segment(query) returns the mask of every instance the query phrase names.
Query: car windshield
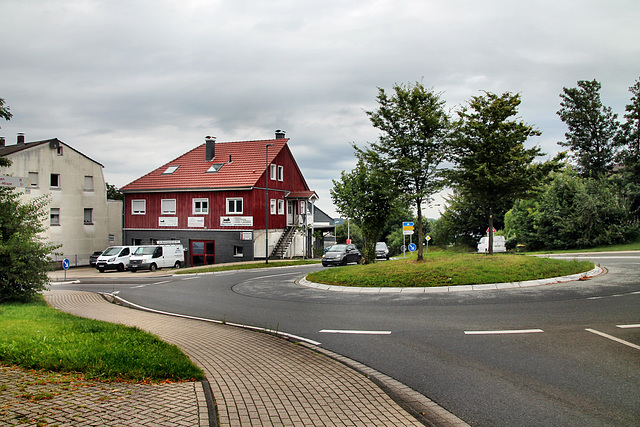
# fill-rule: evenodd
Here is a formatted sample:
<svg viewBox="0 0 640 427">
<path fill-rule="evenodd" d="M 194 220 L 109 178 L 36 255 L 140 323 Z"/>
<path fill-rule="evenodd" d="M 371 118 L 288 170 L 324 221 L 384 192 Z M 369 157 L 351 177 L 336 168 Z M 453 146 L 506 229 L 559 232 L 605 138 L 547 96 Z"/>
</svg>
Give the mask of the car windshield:
<svg viewBox="0 0 640 427">
<path fill-rule="evenodd" d="M 139 247 L 134 253 L 134 255 L 151 255 L 154 253 L 155 247 L 150 247 Z"/>
<path fill-rule="evenodd" d="M 104 251 L 102 255 L 107 256 L 118 255 L 122 248 L 120 247 L 110 247 Z"/>
<path fill-rule="evenodd" d="M 343 252 L 346 250 L 346 246 L 348 245 L 342 244 L 332 245 L 328 250 L 330 252 Z"/>
<path fill-rule="evenodd" d="M 376 249 L 385 249 L 387 248 L 386 243 L 382 242 L 377 242 L 376 245 Z"/>
</svg>

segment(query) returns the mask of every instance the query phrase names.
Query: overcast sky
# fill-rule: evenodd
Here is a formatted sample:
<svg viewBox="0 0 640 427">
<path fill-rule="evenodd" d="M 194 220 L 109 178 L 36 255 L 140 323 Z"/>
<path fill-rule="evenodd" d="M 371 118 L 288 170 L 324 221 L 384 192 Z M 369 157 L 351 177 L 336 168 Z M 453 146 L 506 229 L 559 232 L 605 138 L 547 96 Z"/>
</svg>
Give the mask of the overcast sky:
<svg viewBox="0 0 640 427">
<path fill-rule="evenodd" d="M 328 194 L 333 180 L 355 165 L 351 142 L 360 145 L 376 140 L 378 134 L 363 111 L 376 109 L 377 87 L 389 89 L 395 84 L 420 82 L 442 94 L 451 110 L 484 90 L 501 94 L 507 91 L 522 94 L 521 118 L 541 130 L 543 135 L 530 141 L 551 155 L 562 149 L 556 143 L 564 138 L 565 127 L 556 114 L 563 87 L 575 87 L 578 80 L 599 80 L 603 102 L 621 115 L 631 96 L 627 89 L 640 77 L 640 3 L 636 0 L 589 1 L 477 0 L 368 0 L 216 0 L 124 0 L 0 0 L 0 98 L 4 98 L 14 116 L 10 122 L 0 122 L 0 135 L 14 145 L 17 132 L 25 132 L 27 142 L 56 137 L 103 165 L 106 182 L 120 187 L 204 142 L 205 135 L 217 136 L 218 141 L 271 139 L 276 129 L 286 130 L 290 147 L 311 189 L 320 195 L 318 206 L 332 216 L 338 216 Z"/>
</svg>

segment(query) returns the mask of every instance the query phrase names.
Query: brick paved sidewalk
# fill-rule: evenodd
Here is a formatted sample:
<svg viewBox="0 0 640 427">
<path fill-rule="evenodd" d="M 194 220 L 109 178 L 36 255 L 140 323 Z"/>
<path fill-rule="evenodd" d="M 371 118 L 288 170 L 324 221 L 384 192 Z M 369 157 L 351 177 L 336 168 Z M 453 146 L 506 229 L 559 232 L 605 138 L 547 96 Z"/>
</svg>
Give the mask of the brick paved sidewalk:
<svg viewBox="0 0 640 427">
<path fill-rule="evenodd" d="M 107 302 L 97 294 L 72 291 L 51 291 L 45 293 L 46 300 L 54 307 L 76 315 L 134 326 L 155 334 L 164 340 L 178 346 L 204 370 L 216 403 L 220 426 L 418 426 L 422 424 L 396 403 L 366 376 L 320 353 L 273 336 L 229 326 L 129 309 Z M 442 410 L 439 425 L 465 425 L 464 423 Z M 438 411 L 437 405 L 432 404 L 434 411 Z"/>
</svg>

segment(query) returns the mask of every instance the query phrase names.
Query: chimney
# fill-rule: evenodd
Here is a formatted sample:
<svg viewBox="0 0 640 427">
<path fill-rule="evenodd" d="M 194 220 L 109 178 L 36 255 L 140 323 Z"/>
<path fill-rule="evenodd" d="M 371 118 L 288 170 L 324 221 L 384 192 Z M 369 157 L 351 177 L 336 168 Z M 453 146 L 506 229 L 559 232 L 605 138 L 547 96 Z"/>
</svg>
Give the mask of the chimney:
<svg viewBox="0 0 640 427">
<path fill-rule="evenodd" d="M 24 145 L 25 142 L 25 138 L 24 133 L 18 133 L 17 136 L 17 145 Z"/>
<path fill-rule="evenodd" d="M 0 137 L 0 147 L 5 147 L 5 137 Z"/>
<path fill-rule="evenodd" d="M 207 135 L 205 139 L 206 147 L 206 161 L 208 162 L 212 161 L 215 157 L 215 145 L 216 137 L 208 136 Z"/>
<path fill-rule="evenodd" d="M 275 131 L 275 138 L 278 139 L 284 139 L 285 137 L 286 132 L 283 130 L 278 129 L 278 130 Z"/>
</svg>

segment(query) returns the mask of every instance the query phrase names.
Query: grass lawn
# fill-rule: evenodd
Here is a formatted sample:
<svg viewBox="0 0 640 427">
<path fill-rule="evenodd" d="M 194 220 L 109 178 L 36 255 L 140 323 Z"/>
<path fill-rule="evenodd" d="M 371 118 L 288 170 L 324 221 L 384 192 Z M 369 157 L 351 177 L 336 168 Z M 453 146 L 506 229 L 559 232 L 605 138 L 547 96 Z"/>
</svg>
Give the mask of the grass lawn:
<svg viewBox="0 0 640 427">
<path fill-rule="evenodd" d="M 468 254 L 443 251 L 425 254 L 424 261 L 419 263 L 412 259 L 391 260 L 368 265 L 360 265 L 325 269 L 309 274 L 306 279 L 314 282 L 332 285 L 376 287 L 431 287 L 514 282 L 563 276 L 588 271 L 595 267 L 591 261 L 575 261 L 559 260 L 518 255 L 496 254 L 492 256 L 480 254 Z"/>
<path fill-rule="evenodd" d="M 178 347 L 166 343 L 153 335 L 131 327 L 77 317 L 51 308 L 41 299 L 31 303 L 0 303 L 0 363 L 19 366 L 28 369 L 82 373 L 86 379 L 110 381 L 154 382 L 199 380 L 205 377 L 203 372 L 188 359 Z"/>
</svg>

